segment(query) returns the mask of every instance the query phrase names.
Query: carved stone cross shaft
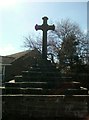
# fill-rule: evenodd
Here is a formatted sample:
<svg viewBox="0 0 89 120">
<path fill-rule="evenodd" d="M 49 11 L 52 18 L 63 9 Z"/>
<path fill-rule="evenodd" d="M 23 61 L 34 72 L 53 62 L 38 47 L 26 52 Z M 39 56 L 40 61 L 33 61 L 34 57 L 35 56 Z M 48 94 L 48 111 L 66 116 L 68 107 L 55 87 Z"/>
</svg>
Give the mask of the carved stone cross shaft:
<svg viewBox="0 0 89 120">
<path fill-rule="evenodd" d="M 42 48 L 42 57 L 43 59 L 47 59 L 47 31 L 50 30 L 55 30 L 55 26 L 53 25 L 48 25 L 47 22 L 48 18 L 46 17 L 41 18 L 43 19 L 43 24 L 41 25 L 37 25 L 36 23 L 35 29 L 38 30 L 42 30 L 43 31 L 43 35 Z"/>
</svg>

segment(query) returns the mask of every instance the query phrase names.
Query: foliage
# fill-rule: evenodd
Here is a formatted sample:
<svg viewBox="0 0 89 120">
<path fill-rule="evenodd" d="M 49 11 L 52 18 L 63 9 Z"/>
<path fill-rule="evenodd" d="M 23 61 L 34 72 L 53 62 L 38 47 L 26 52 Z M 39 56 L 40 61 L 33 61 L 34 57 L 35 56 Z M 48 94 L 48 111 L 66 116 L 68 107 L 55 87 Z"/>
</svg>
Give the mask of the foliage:
<svg viewBox="0 0 89 120">
<path fill-rule="evenodd" d="M 81 30 L 78 24 L 76 23 L 71 22 L 68 18 L 67 20 L 62 20 L 61 22 L 57 22 L 55 27 L 55 31 L 50 31 L 48 34 L 47 46 L 48 52 L 48 56 L 53 62 L 53 57 L 56 62 L 58 62 L 59 66 L 64 69 L 67 70 L 68 68 L 72 69 L 74 65 L 76 66 L 80 64 L 80 65 L 86 63 L 86 61 L 87 60 L 83 59 L 84 55 L 86 55 L 87 49 L 85 42 L 87 38 L 86 34 L 85 36 L 84 34 Z M 40 37 L 34 37 L 30 35 L 28 38 L 25 38 L 25 44 L 24 42 L 25 47 L 28 47 L 29 49 L 33 49 L 35 48 L 39 50 L 40 52 L 42 49 L 42 41 Z"/>
<path fill-rule="evenodd" d="M 42 42 L 40 38 L 39 37 L 35 37 L 34 35 L 34 37 L 30 35 L 29 36 L 28 38 L 26 37 L 25 36 L 24 47 L 30 49 L 30 50 L 37 49 L 39 51 L 41 51 L 42 47 Z"/>
</svg>

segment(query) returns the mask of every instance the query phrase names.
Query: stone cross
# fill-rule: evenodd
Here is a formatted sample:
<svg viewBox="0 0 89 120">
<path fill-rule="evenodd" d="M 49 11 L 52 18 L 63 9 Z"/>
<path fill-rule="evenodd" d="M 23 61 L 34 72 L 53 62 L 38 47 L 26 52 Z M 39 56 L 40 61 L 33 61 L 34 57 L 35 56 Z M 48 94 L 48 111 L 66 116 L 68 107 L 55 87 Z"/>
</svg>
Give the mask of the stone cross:
<svg viewBox="0 0 89 120">
<path fill-rule="evenodd" d="M 36 23 L 35 29 L 38 30 L 42 30 L 43 31 L 43 35 L 42 48 L 42 58 L 47 60 L 47 31 L 50 30 L 55 30 L 55 26 L 53 25 L 48 25 L 47 22 L 48 18 L 46 17 L 41 18 L 43 19 L 43 24 L 41 25 L 37 25 Z"/>
</svg>

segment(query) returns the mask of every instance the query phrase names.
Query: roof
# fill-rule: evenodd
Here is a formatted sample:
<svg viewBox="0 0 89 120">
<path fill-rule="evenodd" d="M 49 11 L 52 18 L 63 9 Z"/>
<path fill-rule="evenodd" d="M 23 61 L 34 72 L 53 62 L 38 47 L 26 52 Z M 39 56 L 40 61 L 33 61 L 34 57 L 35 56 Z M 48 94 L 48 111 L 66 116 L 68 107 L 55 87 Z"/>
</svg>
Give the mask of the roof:
<svg viewBox="0 0 89 120">
<path fill-rule="evenodd" d="M 12 57 L 2 56 L 2 64 L 5 65 L 9 64 L 15 59 Z"/>
<path fill-rule="evenodd" d="M 5 56 L 2 56 L 2 63 L 5 64 L 9 64 L 18 59 L 24 56 L 29 54 L 31 57 L 36 57 L 34 56 L 39 54 L 39 51 L 37 50 L 27 50 L 25 51 L 24 51 L 13 54 Z"/>
<path fill-rule="evenodd" d="M 9 55 L 6 57 L 14 58 L 14 60 L 19 58 L 32 51 L 28 50 L 27 50 L 25 51 L 20 52 L 13 54 Z"/>
</svg>

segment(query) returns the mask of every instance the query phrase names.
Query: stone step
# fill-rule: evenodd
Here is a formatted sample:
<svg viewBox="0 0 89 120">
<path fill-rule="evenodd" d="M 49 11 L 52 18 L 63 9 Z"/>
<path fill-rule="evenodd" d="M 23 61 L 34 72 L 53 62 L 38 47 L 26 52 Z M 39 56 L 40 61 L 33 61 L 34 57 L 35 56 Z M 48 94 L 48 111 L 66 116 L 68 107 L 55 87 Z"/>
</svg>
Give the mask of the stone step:
<svg viewBox="0 0 89 120">
<path fill-rule="evenodd" d="M 33 74 L 38 75 L 42 74 L 42 72 L 40 71 L 22 71 L 22 75 L 35 75 Z"/>
<path fill-rule="evenodd" d="M 47 72 L 45 71 L 52 72 L 58 72 L 60 71 L 54 68 L 50 68 L 49 66 L 46 67 L 42 66 L 39 68 L 33 68 L 28 71 L 34 71 L 38 72 L 36 71 Z"/>
<path fill-rule="evenodd" d="M 36 66 L 30 67 L 29 71 L 37 71 L 35 72 L 40 71 L 45 72 L 45 70 L 52 72 L 53 71 L 59 72 L 59 70 L 52 66 L 51 67 L 48 65 L 44 66 L 46 65 L 40 65 Z"/>
<path fill-rule="evenodd" d="M 62 90 L 60 89 L 50 89 L 48 93 L 48 94 L 53 95 L 64 95 L 68 96 L 77 95 L 88 95 L 88 90 L 74 89 L 69 89 L 71 90 L 67 89 Z"/>
<path fill-rule="evenodd" d="M 31 87 L 36 88 L 40 87 L 44 88 L 48 88 L 50 86 L 46 83 L 48 82 L 18 82 L 12 83 L 6 82 L 5 85 L 5 87 L 10 88 L 8 87 L 19 88 L 26 88 Z"/>
<path fill-rule="evenodd" d="M 34 67 L 30 67 L 30 71 L 41 71 L 40 67 L 38 66 Z"/>
<path fill-rule="evenodd" d="M 19 76 L 15 76 L 15 82 L 31 82 L 29 81 L 34 82 L 54 82 L 57 81 L 55 82 L 59 81 L 63 81 L 59 78 L 61 77 L 57 77 L 49 76 L 51 77 L 43 76 L 37 76 L 33 75 L 35 76 L 27 76 L 23 77 Z"/>
<path fill-rule="evenodd" d="M 17 75 L 19 76 L 15 76 L 15 82 L 23 82 L 23 76 L 21 75 Z"/>
<path fill-rule="evenodd" d="M 54 89 L 54 88 L 57 88 L 62 85 L 61 84 L 60 85 L 58 85 L 59 83 L 56 83 L 56 84 L 54 82 L 16 82 L 16 83 L 7 83 L 5 85 L 6 88 L 10 88 L 11 87 L 11 88 L 43 88 L 43 89 Z M 57 85 L 56 85 L 57 84 Z"/>
<path fill-rule="evenodd" d="M 40 66 L 42 67 L 30 67 L 29 71 L 33 71 L 38 72 L 38 71 L 45 72 L 45 70 L 52 72 L 53 71 L 57 71 L 57 70 L 53 68 L 51 69 L 50 70 L 48 65 L 45 69 L 44 66 Z"/>
<path fill-rule="evenodd" d="M 31 77 L 46 77 L 44 76 L 48 77 L 52 76 L 53 77 L 60 77 L 60 76 L 59 72 L 50 72 L 44 71 L 46 72 L 38 71 L 39 72 L 33 71 L 23 71 L 22 74 L 23 77 L 28 77 L 26 76 Z"/>
<path fill-rule="evenodd" d="M 69 89 L 65 91 L 64 94 L 67 95 L 88 95 L 88 90 L 75 89 Z"/>
<path fill-rule="evenodd" d="M 10 88 L 12 87 L 3 89 L 3 94 L 11 95 L 20 94 L 28 94 L 32 95 L 30 94 L 35 95 L 69 95 L 67 96 L 72 95 L 88 95 L 88 90 L 73 89 L 67 90 L 69 89 L 60 90 L 62 89 L 50 89 L 36 88 Z"/>
<path fill-rule="evenodd" d="M 59 78 L 63 81 L 67 81 L 69 82 L 73 81 L 72 77 L 71 76 L 69 77 L 61 77 Z"/>
<path fill-rule="evenodd" d="M 59 72 L 50 71 L 52 72 L 48 71 L 43 71 L 45 72 L 39 71 L 22 71 L 22 76 L 35 76 L 33 75 L 38 76 L 50 76 L 48 77 L 53 76 L 53 77 L 58 76 L 59 78 L 60 74 Z"/>
<path fill-rule="evenodd" d="M 4 92 L 5 90 L 5 94 L 9 95 L 22 94 L 30 94 L 28 95 L 35 94 L 33 95 L 37 94 L 35 95 L 41 95 L 50 94 L 49 90 L 50 91 L 49 89 L 35 88 L 5 88 Z"/>
<path fill-rule="evenodd" d="M 54 76 L 46 77 L 48 76 L 41 77 L 43 76 L 38 77 L 32 76 L 34 77 L 28 76 L 24 77 L 23 77 L 22 81 L 29 81 L 27 82 L 31 81 L 42 82 L 57 82 L 57 81 L 61 82 L 61 81 L 60 77 L 52 77 Z"/>
<path fill-rule="evenodd" d="M 72 78 L 70 77 L 63 77 L 57 76 L 53 77 L 52 75 L 50 76 L 44 75 L 46 76 L 40 76 L 42 75 L 38 76 L 33 75 L 35 76 L 27 76 L 29 75 L 25 76 L 19 75 L 21 76 L 15 76 L 15 82 L 24 82 L 22 81 L 27 82 L 33 81 L 44 82 L 42 81 L 46 82 L 51 81 L 49 82 L 56 81 L 56 82 L 58 81 L 62 82 L 60 81 L 65 82 L 71 82 Z"/>
<path fill-rule="evenodd" d="M 61 89 L 65 88 L 66 90 L 66 88 L 73 89 L 80 89 L 81 86 L 80 82 L 72 81 L 63 81 L 63 83 L 61 85 Z"/>
</svg>

